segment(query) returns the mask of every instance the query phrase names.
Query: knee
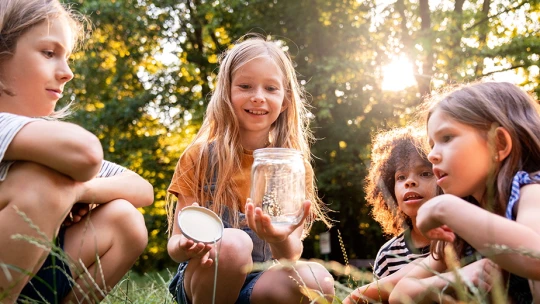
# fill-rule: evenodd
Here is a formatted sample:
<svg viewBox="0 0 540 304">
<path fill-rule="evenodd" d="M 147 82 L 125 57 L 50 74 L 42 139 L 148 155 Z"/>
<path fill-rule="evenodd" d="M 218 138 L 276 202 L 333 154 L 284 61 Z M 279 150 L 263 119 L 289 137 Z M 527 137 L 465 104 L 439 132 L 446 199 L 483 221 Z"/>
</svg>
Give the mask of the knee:
<svg viewBox="0 0 540 304">
<path fill-rule="evenodd" d="M 244 265 L 251 260 L 251 255 L 253 248 L 253 243 L 251 239 L 247 233 L 239 229 L 225 228 L 221 241 L 221 244 L 217 245 L 219 249 L 221 257 L 234 264 L 240 264 Z"/>
<path fill-rule="evenodd" d="M 48 167 L 31 162 L 17 162 L 12 166 L 6 179 L 2 184 L 1 191 L 7 196 L 7 200 L 15 204 L 17 208 L 26 214 L 35 214 L 52 218 L 56 218 L 60 221 L 68 213 L 75 201 L 76 197 L 76 187 L 78 183 L 64 175 Z"/>
<path fill-rule="evenodd" d="M 129 247 L 131 251 L 140 255 L 146 247 L 148 243 L 148 233 L 143 215 L 129 202 L 125 200 L 119 199 L 103 205 L 109 210 L 103 210 L 106 215 L 108 224 L 112 226 L 116 232 L 115 235 L 116 241 Z"/>
<path fill-rule="evenodd" d="M 333 296 L 335 293 L 334 285 L 334 281 L 333 277 L 325 267 L 318 263 L 312 262 L 307 262 L 301 266 L 296 269 L 298 273 L 307 287 L 320 292 L 326 296 Z"/>
</svg>

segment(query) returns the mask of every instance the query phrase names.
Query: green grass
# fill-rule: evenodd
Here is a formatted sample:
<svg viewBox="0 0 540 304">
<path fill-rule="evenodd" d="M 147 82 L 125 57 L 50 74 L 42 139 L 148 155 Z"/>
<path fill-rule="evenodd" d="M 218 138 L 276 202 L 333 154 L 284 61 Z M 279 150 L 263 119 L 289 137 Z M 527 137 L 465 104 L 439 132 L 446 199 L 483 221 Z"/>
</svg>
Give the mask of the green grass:
<svg viewBox="0 0 540 304">
<path fill-rule="evenodd" d="M 133 272 L 129 272 L 115 287 L 102 303 L 112 304 L 129 303 L 134 303 L 147 304 L 158 303 L 162 304 L 167 303 L 175 303 L 168 290 L 168 283 L 174 275 L 175 269 L 169 269 L 163 271 L 143 274 L 143 275 Z M 336 262 L 328 262 L 316 261 L 323 263 L 330 270 L 339 275 L 335 283 L 336 291 L 336 295 L 333 303 L 336 304 L 342 303 L 343 299 L 357 286 L 367 283 L 366 279 L 371 279 L 371 273 L 357 270 L 346 267 Z"/>
</svg>

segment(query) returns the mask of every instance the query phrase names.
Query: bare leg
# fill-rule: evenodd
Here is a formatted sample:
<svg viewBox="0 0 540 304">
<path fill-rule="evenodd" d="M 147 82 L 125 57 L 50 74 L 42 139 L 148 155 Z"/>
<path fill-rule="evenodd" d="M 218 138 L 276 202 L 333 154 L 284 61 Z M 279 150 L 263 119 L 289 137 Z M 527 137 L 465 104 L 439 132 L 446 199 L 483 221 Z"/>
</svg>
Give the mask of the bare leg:
<svg viewBox="0 0 540 304">
<path fill-rule="evenodd" d="M 218 262 L 218 272 L 216 294 L 216 303 L 234 303 L 238 297 L 241 288 L 247 275 L 246 271 L 251 271 L 252 265 L 251 252 L 253 248 L 253 244 L 251 239 L 244 231 L 237 229 L 225 229 L 222 239 L 217 245 L 219 251 Z M 215 265 L 207 268 L 201 267 L 195 263 L 190 262 L 186 270 L 184 284 L 188 298 L 194 303 L 212 303 Z M 211 257 L 214 258 L 214 250 L 211 250 Z"/>
<path fill-rule="evenodd" d="M 72 227 L 68 228 L 66 232 L 64 249 L 70 258 L 76 261 L 76 268 L 71 268 L 76 284 L 74 288 L 63 301 L 63 303 L 75 302 L 80 303 L 93 303 L 101 300 L 120 280 L 129 270 L 143 251 L 148 243 L 148 235 L 143 216 L 132 204 L 124 200 L 116 200 L 104 204 L 95 209 L 85 218 Z"/>
<path fill-rule="evenodd" d="M 6 179 L 0 183 L 0 249 L 0 262 L 13 268 L 0 267 L 0 303 L 13 303 L 29 278 L 24 272 L 37 272 L 48 253 L 49 249 L 39 247 L 26 240 L 13 239 L 12 236 L 16 234 L 38 239 L 52 245 L 52 240 L 56 234 L 65 216 L 69 211 L 76 198 L 75 185 L 74 181 L 46 167 L 34 163 L 24 162 L 17 162 L 12 166 Z M 39 228 L 39 232 L 30 227 L 29 220 Z"/>
<path fill-rule="evenodd" d="M 251 297 L 251 303 L 312 303 L 313 298 L 311 300 L 301 292 L 301 287 L 310 289 L 325 298 L 332 303 L 335 294 L 333 277 L 330 274 L 323 266 L 317 263 L 299 261 L 294 265 L 294 269 L 278 266 L 272 267 L 263 273 L 255 285 Z"/>
</svg>

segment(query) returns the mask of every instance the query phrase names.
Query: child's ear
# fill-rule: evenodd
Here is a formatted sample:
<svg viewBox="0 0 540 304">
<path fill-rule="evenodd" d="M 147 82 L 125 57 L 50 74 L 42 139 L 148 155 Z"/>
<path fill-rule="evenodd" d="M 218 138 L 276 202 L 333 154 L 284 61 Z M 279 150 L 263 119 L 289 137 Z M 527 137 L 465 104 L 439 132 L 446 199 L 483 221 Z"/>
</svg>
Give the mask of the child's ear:
<svg viewBox="0 0 540 304">
<path fill-rule="evenodd" d="M 512 142 L 511 137 L 508 131 L 503 127 L 497 127 L 496 132 L 496 161 L 498 162 L 502 162 L 510 153 L 512 149 Z"/>
<path fill-rule="evenodd" d="M 285 97 L 282 104 L 281 108 L 280 113 L 284 112 L 288 107 L 290 102 L 290 98 L 289 100 L 288 96 L 285 96 Z"/>
</svg>

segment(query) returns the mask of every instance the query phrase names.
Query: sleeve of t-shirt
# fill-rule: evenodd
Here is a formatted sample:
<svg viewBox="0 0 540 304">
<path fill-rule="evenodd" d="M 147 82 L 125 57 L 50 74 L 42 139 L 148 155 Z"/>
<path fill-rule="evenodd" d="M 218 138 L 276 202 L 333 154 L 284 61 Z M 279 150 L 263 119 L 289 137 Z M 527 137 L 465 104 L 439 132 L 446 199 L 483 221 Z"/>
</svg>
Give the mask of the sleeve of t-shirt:
<svg viewBox="0 0 540 304">
<path fill-rule="evenodd" d="M 109 161 L 103 160 L 103 162 L 101 168 L 96 177 L 100 178 L 104 177 L 108 177 L 117 175 L 127 170 L 125 167 L 119 165 Z"/>
<path fill-rule="evenodd" d="M 178 162 L 170 184 L 168 188 L 168 192 L 178 197 L 179 194 L 190 197 L 195 197 L 194 189 L 193 191 L 196 182 L 195 179 L 195 156 L 198 155 L 198 149 L 192 147 Z"/>
<path fill-rule="evenodd" d="M 19 131 L 28 123 L 40 119 L 23 116 L 8 113 L 0 113 L 0 182 L 6 179 L 7 174 L 10 167 L 15 161 L 4 161 L 3 159 L 8 148 L 14 138 Z"/>
<path fill-rule="evenodd" d="M 395 240 L 395 236 L 393 238 L 389 240 L 382 246 L 380 248 L 378 252 L 374 261 L 373 267 L 373 271 L 374 279 L 380 279 L 386 270 L 387 267 L 386 262 L 387 257 L 388 249 L 392 244 Z"/>
<path fill-rule="evenodd" d="M 24 126 L 30 122 L 36 121 L 42 119 L 17 115 L 9 113 L 0 113 L 0 181 L 5 180 L 10 167 L 15 161 L 4 161 L 3 158 L 11 142 L 16 135 Z M 107 177 L 119 174 L 127 170 L 123 167 L 114 163 L 104 160 L 97 177 Z"/>
</svg>

